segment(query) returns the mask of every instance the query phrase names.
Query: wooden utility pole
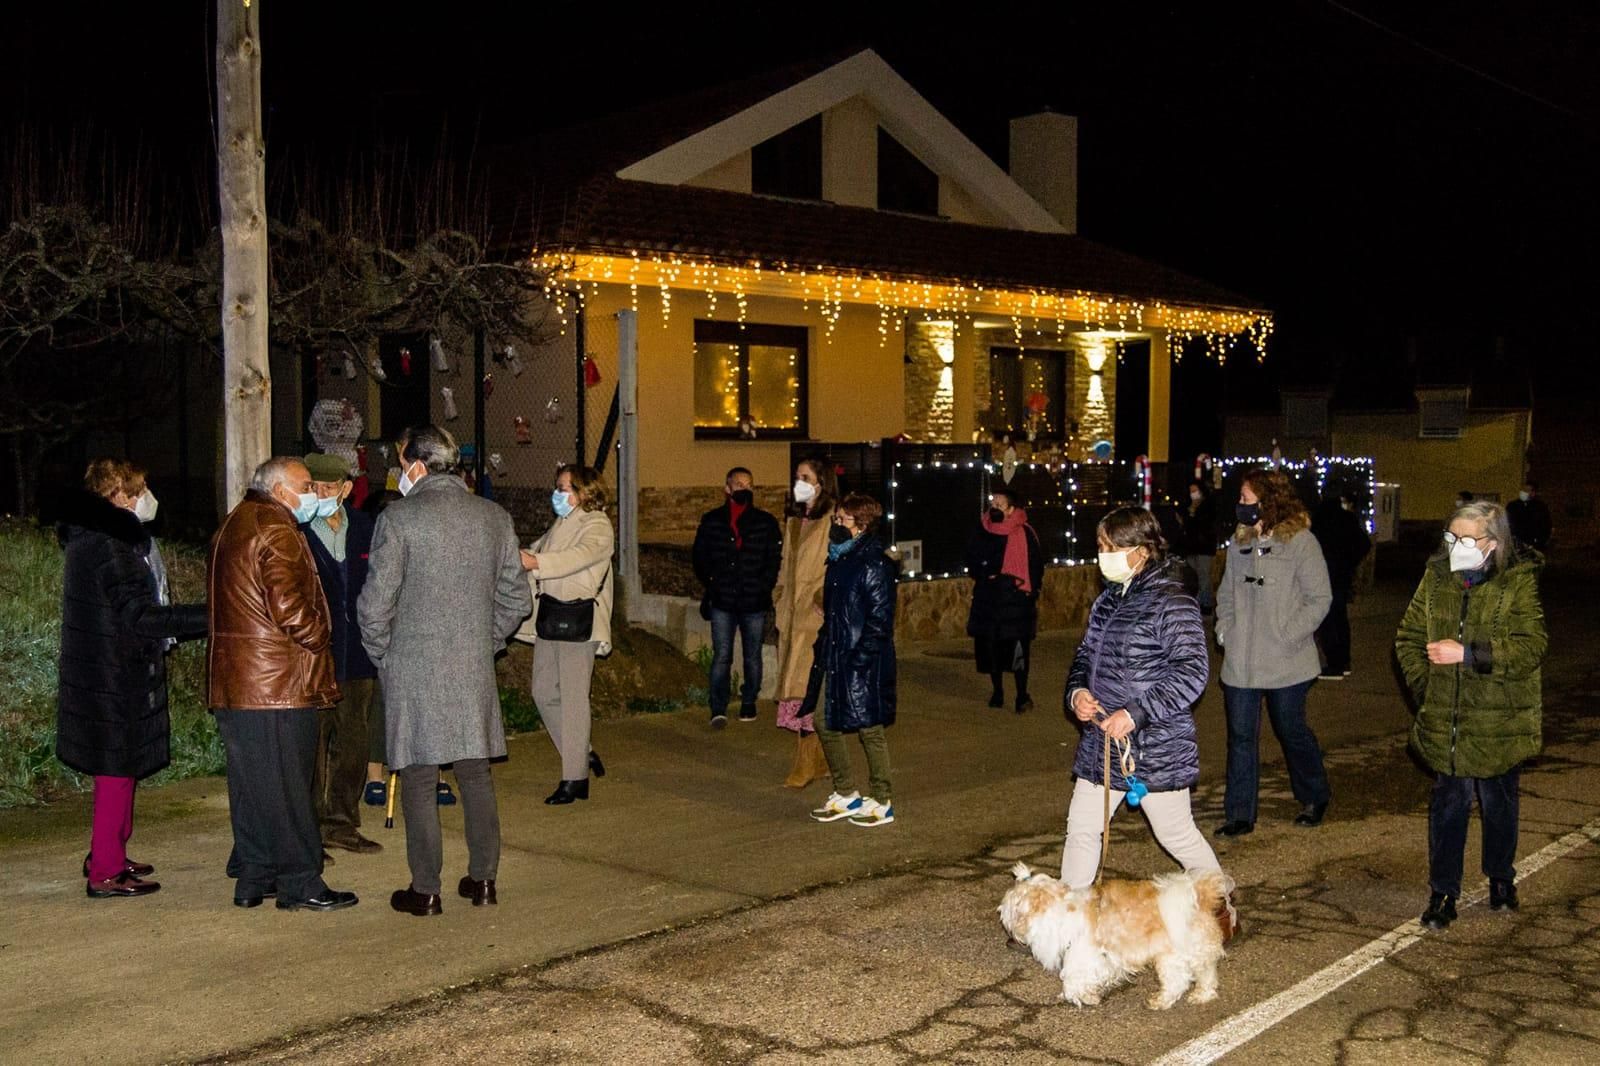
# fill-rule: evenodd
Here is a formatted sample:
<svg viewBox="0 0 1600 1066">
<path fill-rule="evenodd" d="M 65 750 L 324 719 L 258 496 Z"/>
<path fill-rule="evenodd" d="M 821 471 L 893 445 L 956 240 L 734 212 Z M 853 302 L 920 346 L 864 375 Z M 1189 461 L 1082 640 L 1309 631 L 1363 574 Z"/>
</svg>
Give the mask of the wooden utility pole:
<svg viewBox="0 0 1600 1066">
<path fill-rule="evenodd" d="M 262 123 L 259 0 L 217 0 L 217 140 L 221 238 L 223 255 L 221 317 L 224 358 L 224 496 L 220 509 L 227 511 L 242 498 L 255 468 L 271 454 L 271 379 L 268 352 L 268 270 L 265 192 L 265 148 Z"/>
</svg>

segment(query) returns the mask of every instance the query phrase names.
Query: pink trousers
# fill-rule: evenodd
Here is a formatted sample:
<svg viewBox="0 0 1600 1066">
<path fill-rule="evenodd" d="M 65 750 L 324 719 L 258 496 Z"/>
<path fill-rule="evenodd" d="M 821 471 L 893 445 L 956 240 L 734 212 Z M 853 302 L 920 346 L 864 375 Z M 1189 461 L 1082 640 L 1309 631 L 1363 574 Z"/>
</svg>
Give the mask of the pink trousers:
<svg viewBox="0 0 1600 1066">
<path fill-rule="evenodd" d="M 109 880 L 121 873 L 127 861 L 126 844 L 131 835 L 136 779 L 131 777 L 97 776 L 93 780 L 93 817 L 88 879 L 92 882 Z"/>
</svg>

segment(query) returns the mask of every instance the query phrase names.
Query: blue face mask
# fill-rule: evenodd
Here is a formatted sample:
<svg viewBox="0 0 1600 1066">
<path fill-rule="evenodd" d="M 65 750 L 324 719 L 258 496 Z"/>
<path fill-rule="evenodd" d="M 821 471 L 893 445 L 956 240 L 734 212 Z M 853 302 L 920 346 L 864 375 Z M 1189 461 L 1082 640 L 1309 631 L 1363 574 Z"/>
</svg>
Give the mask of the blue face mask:
<svg viewBox="0 0 1600 1066">
<path fill-rule="evenodd" d="M 336 496 L 319 499 L 316 509 L 315 517 L 325 519 L 330 517 L 339 510 L 341 500 Z"/>
<path fill-rule="evenodd" d="M 558 489 L 552 493 L 551 501 L 553 509 L 557 516 L 564 518 L 571 514 L 574 508 L 570 501 L 569 494 Z"/>
<path fill-rule="evenodd" d="M 299 504 L 293 511 L 296 522 L 302 524 L 310 522 L 317 514 L 319 500 L 315 493 L 303 493 L 298 495 Z"/>
</svg>

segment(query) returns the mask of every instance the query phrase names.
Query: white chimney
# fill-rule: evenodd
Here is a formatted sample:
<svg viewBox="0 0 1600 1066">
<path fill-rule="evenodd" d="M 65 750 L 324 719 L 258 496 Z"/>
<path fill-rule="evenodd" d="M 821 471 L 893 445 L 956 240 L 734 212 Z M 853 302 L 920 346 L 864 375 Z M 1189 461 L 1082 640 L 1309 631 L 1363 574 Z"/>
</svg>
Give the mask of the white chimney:
<svg viewBox="0 0 1600 1066">
<path fill-rule="evenodd" d="M 1076 117 L 1047 111 L 1011 119 L 1009 140 L 1010 176 L 1070 233 L 1077 233 L 1077 173 L 1078 121 Z"/>
</svg>

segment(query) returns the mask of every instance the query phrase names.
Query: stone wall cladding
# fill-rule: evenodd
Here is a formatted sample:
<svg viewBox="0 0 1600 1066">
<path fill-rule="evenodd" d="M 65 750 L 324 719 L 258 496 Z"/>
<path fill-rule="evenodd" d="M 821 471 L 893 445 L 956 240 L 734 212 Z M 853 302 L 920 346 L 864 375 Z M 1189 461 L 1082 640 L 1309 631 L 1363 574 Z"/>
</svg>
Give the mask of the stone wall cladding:
<svg viewBox="0 0 1600 1066">
<path fill-rule="evenodd" d="M 965 635 L 973 582 L 965 578 L 904 582 L 898 588 L 896 639 L 913 642 L 958 638 Z M 1047 567 L 1040 603 L 1039 630 L 1057 630 L 1086 627 L 1090 607 L 1101 590 L 1099 571 L 1093 566 Z"/>
<path fill-rule="evenodd" d="M 718 486 L 642 487 L 639 491 L 640 525 L 640 541 L 645 542 L 656 540 L 675 542 L 693 538 L 702 514 L 721 505 L 725 499 L 724 487 Z M 786 500 L 787 487 L 769 487 L 757 486 L 755 490 L 756 505 L 781 519 Z"/>
<path fill-rule="evenodd" d="M 913 440 L 946 442 L 953 440 L 955 387 L 952 374 L 951 388 L 941 388 L 947 367 L 942 355 L 954 355 L 954 327 L 947 322 L 907 322 L 905 330 L 905 431 Z"/>
</svg>

